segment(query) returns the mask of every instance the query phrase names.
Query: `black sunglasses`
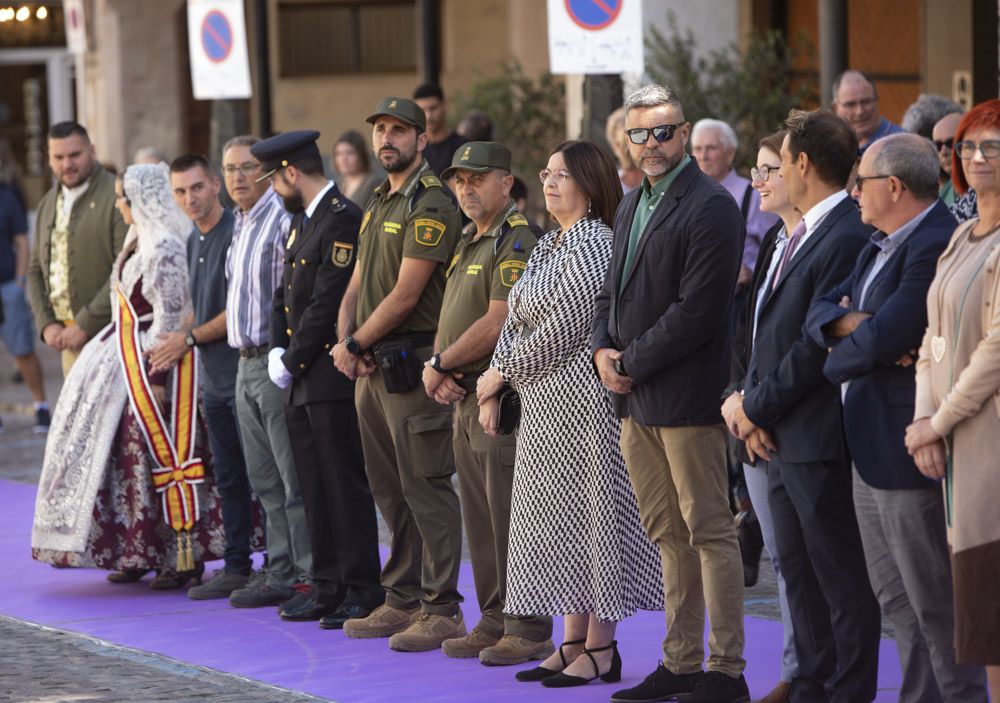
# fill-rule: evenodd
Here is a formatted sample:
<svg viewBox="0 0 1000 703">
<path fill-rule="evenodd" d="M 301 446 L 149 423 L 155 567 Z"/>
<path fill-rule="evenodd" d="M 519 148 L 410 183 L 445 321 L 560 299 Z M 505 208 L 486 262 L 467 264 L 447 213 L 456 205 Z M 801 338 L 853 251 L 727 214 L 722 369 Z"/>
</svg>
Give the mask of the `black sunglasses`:
<svg viewBox="0 0 1000 703">
<path fill-rule="evenodd" d="M 856 176 L 855 181 L 855 185 L 859 193 L 863 191 L 863 186 L 865 181 L 873 180 L 887 179 L 893 177 L 890 175 L 873 175 L 869 176 Z"/>
<path fill-rule="evenodd" d="M 954 139 L 955 138 L 951 137 L 945 140 L 933 140 L 933 143 L 937 151 L 940 151 L 943 147 L 947 147 L 948 149 L 952 149 L 954 145 Z"/>
<path fill-rule="evenodd" d="M 677 128 L 687 123 L 682 121 L 682 123 L 661 125 L 655 126 L 651 129 L 645 128 L 635 128 L 625 130 L 630 141 L 634 144 L 639 145 L 643 145 L 649 140 L 650 133 L 658 143 L 663 143 L 671 140 Z"/>
</svg>

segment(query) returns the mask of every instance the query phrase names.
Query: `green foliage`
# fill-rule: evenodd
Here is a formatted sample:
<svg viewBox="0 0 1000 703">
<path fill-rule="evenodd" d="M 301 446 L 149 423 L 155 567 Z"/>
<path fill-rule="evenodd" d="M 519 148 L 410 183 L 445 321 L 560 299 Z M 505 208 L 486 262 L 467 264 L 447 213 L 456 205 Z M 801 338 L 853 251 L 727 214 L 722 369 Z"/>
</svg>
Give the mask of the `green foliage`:
<svg viewBox="0 0 1000 703">
<path fill-rule="evenodd" d="M 498 68 L 497 74 L 483 78 L 465 90 L 456 92 L 452 98 L 451 117 L 456 120 L 472 109 L 478 109 L 487 114 L 493 122 L 495 129 L 494 138 L 511 149 L 514 172 L 522 177 L 531 189 L 537 182 L 535 175 L 545 166 L 551 149 L 565 139 L 565 88 L 562 80 L 546 72 L 535 79 L 525 74 L 521 66 L 515 62 Z"/>
<path fill-rule="evenodd" d="M 740 143 L 735 164 L 746 169 L 755 162 L 758 139 L 779 129 L 791 109 L 816 103 L 816 85 L 801 81 L 793 85 L 793 68 L 800 56 L 812 56 L 815 50 L 806 36 L 800 33 L 790 45 L 777 30 L 750 33 L 743 51 L 735 44 L 698 56 L 696 39 L 690 29 L 683 33 L 672 10 L 667 12 L 668 35 L 651 26 L 646 45 L 646 71 L 653 81 L 669 87 L 681 98 L 686 119 L 692 124 L 705 117 L 723 120 L 736 130 Z"/>
</svg>

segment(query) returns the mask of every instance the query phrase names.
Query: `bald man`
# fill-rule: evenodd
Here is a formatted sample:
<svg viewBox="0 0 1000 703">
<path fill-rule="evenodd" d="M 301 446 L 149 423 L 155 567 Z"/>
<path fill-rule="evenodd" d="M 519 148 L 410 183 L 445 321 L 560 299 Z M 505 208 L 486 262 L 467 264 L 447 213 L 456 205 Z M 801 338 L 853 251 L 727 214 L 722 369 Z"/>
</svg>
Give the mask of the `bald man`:
<svg viewBox="0 0 1000 703">
<path fill-rule="evenodd" d="M 945 116 L 934 125 L 932 135 L 933 144 L 937 152 L 940 165 L 939 184 L 939 196 L 949 208 L 955 204 L 956 196 L 951 178 L 953 159 L 953 140 L 962 117 L 962 113 L 954 113 Z"/>
<path fill-rule="evenodd" d="M 877 89 L 873 79 L 865 73 L 855 70 L 846 70 L 834 80 L 832 94 L 833 98 L 832 107 L 834 112 L 848 123 L 857 136 L 859 144 L 859 157 L 875 141 L 890 134 L 904 132 L 902 128 L 880 115 Z"/>
</svg>

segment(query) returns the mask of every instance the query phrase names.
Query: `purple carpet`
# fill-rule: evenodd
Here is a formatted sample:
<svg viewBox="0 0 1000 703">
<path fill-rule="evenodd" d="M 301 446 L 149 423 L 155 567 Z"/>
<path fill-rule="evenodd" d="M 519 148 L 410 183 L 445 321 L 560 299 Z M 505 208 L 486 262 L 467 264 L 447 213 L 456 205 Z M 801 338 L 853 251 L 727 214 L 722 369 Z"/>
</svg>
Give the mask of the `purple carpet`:
<svg viewBox="0 0 1000 703">
<path fill-rule="evenodd" d="M 148 580 L 132 585 L 109 585 L 102 570 L 58 569 L 32 561 L 29 546 L 35 487 L 0 480 L 0 552 L 4 557 L 4 597 L 0 602 L 0 614 L 103 639 L 108 641 L 338 701 L 488 701 L 605 702 L 614 690 L 638 684 L 657 664 L 664 625 L 662 613 L 640 613 L 620 624 L 617 637 L 624 664 L 622 684 L 594 683 L 582 688 L 558 691 L 513 680 L 514 667 L 484 667 L 476 660 L 450 660 L 438 652 L 401 654 L 388 649 L 386 640 L 350 640 L 338 631 L 322 631 L 313 623 L 287 623 L 280 620 L 274 609 L 240 610 L 229 607 L 226 601 L 191 602 L 182 592 L 155 593 L 147 589 Z M 754 697 L 765 694 L 778 679 L 782 636 L 780 623 L 746 618 L 746 676 Z M 901 672 L 893 641 L 883 640 L 881 648 L 878 703 L 897 700 Z M 468 597 L 463 609 L 470 630 L 477 618 L 471 570 L 466 563 L 461 571 L 460 590 Z"/>
</svg>

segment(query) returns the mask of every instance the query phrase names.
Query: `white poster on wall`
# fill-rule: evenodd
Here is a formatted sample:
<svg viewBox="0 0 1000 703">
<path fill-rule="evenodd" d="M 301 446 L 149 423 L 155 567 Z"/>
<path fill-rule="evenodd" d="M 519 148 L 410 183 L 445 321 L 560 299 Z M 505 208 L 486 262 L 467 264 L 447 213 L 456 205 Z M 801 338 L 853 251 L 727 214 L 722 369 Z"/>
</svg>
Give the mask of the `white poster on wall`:
<svg viewBox="0 0 1000 703">
<path fill-rule="evenodd" d="M 555 74 L 614 74 L 628 72 L 641 74 L 644 70 L 644 56 L 641 0 L 547 0 L 550 71 Z"/>
<path fill-rule="evenodd" d="M 194 98 L 201 100 L 230 99 L 244 99 L 252 96 L 243 0 L 187 0 L 189 50 L 192 82 Z"/>
</svg>

